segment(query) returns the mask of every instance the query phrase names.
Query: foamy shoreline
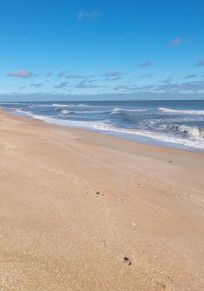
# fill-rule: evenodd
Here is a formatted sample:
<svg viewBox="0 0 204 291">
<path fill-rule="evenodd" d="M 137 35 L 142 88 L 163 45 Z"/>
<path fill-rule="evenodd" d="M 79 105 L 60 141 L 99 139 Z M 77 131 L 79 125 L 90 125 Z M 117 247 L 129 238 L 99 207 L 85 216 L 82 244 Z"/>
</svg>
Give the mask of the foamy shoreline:
<svg viewBox="0 0 204 291">
<path fill-rule="evenodd" d="M 19 115 L 29 117 L 33 119 L 41 120 L 50 124 L 60 125 L 71 128 L 80 128 L 92 131 L 103 133 L 125 139 L 148 144 L 164 146 L 165 147 L 171 147 L 184 149 L 192 151 L 204 151 L 204 129 L 195 126 L 183 125 L 185 124 L 175 125 L 172 120 L 171 126 L 167 124 L 160 124 L 162 131 L 155 132 L 149 129 L 148 126 L 142 129 L 132 128 L 132 129 L 116 127 L 113 124 L 100 121 L 99 122 L 93 121 L 85 121 L 64 119 L 62 116 L 48 116 L 45 114 L 39 114 L 19 109 L 13 109 L 9 112 Z M 84 108 L 88 110 L 90 106 L 86 104 L 60 104 L 56 103 L 46 104 L 35 104 L 33 103 L 27 107 L 31 109 L 36 107 L 45 108 L 51 108 L 58 111 L 65 116 L 75 114 L 71 109 L 74 108 Z M 145 109 L 124 109 L 116 107 L 108 111 L 75 111 L 78 113 L 84 114 L 89 113 L 94 114 L 101 113 L 99 114 L 107 113 L 114 116 L 118 114 L 127 112 L 132 114 L 146 112 L 149 110 Z M 162 108 L 157 108 L 158 112 L 167 112 L 174 115 L 177 114 L 184 114 L 196 116 L 202 119 L 204 112 L 204 110 L 175 110 L 167 108 Z M 168 135 L 162 130 L 169 127 L 174 131 L 181 136 L 172 135 L 170 131 Z M 149 121 L 153 123 L 158 121 Z M 185 118 L 181 120 L 189 120 Z M 18 106 L 20 103 L 16 103 Z"/>
<path fill-rule="evenodd" d="M 0 272 L 0 289 L 5 290 L 147 290 L 202 290 L 204 283 L 203 253 L 204 221 L 204 183 L 203 179 L 204 165 L 204 154 L 176 149 L 145 145 L 79 129 L 71 129 L 47 124 L 41 121 L 10 115 L 0 111 L 0 197 L 1 201 Z"/>
</svg>

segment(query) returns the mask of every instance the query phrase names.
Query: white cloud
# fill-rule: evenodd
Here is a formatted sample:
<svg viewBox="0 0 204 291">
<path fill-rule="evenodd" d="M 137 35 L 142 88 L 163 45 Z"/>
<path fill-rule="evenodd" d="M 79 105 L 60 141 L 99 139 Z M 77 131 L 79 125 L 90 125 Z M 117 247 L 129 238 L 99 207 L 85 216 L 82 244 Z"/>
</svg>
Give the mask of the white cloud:
<svg viewBox="0 0 204 291">
<path fill-rule="evenodd" d="M 25 78 L 29 78 L 33 77 L 33 73 L 29 71 L 25 70 L 20 70 L 22 71 L 16 71 L 10 72 L 6 75 L 10 77 Z"/>
<path fill-rule="evenodd" d="M 123 78 L 121 77 L 125 74 L 119 71 L 115 71 L 109 70 L 107 71 L 103 74 L 100 76 L 105 77 L 104 81 L 108 81 L 110 80 L 114 81 L 115 80 L 119 80 Z"/>
<path fill-rule="evenodd" d="M 82 20 L 84 18 L 94 19 L 98 17 L 99 15 L 99 13 L 96 9 L 91 11 L 86 11 L 82 10 L 80 11 L 77 17 L 78 20 Z"/>
<path fill-rule="evenodd" d="M 139 64 L 139 66 L 140 68 L 145 67 L 151 66 L 154 64 L 150 61 L 146 61 Z"/>
<path fill-rule="evenodd" d="M 171 45 L 173 46 L 177 46 L 182 43 L 183 39 L 181 37 L 177 37 L 171 41 Z"/>
<path fill-rule="evenodd" d="M 67 79 L 83 79 L 85 76 L 79 74 L 73 73 L 71 73 L 67 75 Z"/>
</svg>

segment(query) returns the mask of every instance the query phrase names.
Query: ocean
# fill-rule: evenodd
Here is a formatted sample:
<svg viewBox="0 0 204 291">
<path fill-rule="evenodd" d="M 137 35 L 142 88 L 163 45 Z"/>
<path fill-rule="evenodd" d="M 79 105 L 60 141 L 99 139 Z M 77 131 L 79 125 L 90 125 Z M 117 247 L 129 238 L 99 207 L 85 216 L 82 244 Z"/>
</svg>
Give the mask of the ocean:
<svg viewBox="0 0 204 291">
<path fill-rule="evenodd" d="M 27 116 L 36 119 L 42 120 L 48 123 L 71 127 L 84 128 L 133 140 L 146 143 L 157 144 L 173 147 L 177 147 L 204 151 L 204 101 L 188 101 L 111 101 L 63 102 L 0 102 L 0 107 L 15 114 Z"/>
</svg>

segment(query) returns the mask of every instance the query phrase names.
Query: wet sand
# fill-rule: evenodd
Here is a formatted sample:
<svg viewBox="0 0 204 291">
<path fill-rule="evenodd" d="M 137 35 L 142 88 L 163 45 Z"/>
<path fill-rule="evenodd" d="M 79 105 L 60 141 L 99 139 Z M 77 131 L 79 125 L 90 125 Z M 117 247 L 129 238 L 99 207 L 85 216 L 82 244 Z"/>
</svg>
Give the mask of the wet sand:
<svg viewBox="0 0 204 291">
<path fill-rule="evenodd" d="M 49 125 L 43 122 L 10 115 L 0 111 L 0 290 L 115 290 L 204 290 L 204 154 L 189 152 L 184 150 L 165 148 L 142 144 L 88 131 Z"/>
</svg>

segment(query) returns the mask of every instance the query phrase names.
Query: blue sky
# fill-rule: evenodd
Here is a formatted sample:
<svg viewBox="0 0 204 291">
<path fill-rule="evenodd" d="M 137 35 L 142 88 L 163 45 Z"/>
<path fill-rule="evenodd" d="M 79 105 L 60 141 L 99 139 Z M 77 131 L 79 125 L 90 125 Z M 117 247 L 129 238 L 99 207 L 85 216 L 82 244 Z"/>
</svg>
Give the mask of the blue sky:
<svg viewBox="0 0 204 291">
<path fill-rule="evenodd" d="M 196 99 L 204 98 L 204 1 L 198 0 L 103 0 L 0 0 L 0 96 L 1 100 L 20 99 L 25 100 L 70 99 L 74 100 L 83 99 L 107 100 L 116 99 Z"/>
</svg>

